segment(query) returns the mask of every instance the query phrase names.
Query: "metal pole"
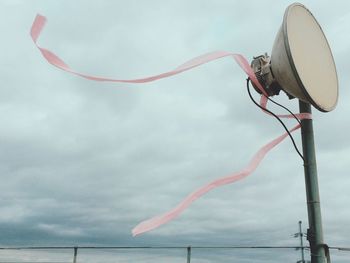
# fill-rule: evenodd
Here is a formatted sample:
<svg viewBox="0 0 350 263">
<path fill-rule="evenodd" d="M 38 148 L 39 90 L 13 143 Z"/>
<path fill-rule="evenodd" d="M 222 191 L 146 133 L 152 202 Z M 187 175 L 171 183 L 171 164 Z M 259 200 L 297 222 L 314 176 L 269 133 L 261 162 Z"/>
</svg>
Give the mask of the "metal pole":
<svg viewBox="0 0 350 263">
<path fill-rule="evenodd" d="M 304 263 L 305 263 L 304 250 L 303 240 L 302 225 L 302 221 L 299 221 L 299 235 L 300 239 L 301 253 L 301 259 L 302 257 L 301 262 Z"/>
<path fill-rule="evenodd" d="M 74 254 L 73 263 L 76 263 L 77 261 L 77 257 L 78 247 L 74 247 Z"/>
<path fill-rule="evenodd" d="M 304 161 L 305 184 L 306 188 L 307 205 L 309 226 L 307 238 L 310 243 L 311 259 L 311 263 L 322 263 L 326 262 L 325 251 L 323 240 L 323 235 L 321 214 L 319 192 L 318 186 L 317 171 L 314 141 L 313 127 L 311 119 L 305 119 L 300 122 L 302 123 L 301 128 L 302 141 Z M 299 101 L 299 108 L 301 113 L 311 113 L 311 104 Z"/>
<path fill-rule="evenodd" d="M 188 246 L 187 249 L 187 263 L 190 263 L 191 259 L 191 246 Z"/>
</svg>

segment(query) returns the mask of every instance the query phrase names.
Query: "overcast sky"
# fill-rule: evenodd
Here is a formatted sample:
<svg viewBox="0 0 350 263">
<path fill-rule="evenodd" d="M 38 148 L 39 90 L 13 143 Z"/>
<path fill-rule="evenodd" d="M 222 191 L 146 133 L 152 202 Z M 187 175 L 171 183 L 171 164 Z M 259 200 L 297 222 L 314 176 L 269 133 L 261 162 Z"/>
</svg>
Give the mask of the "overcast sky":
<svg viewBox="0 0 350 263">
<path fill-rule="evenodd" d="M 141 221 L 170 209 L 196 188 L 217 178 L 241 170 L 260 147 L 284 131 L 276 120 L 264 114 L 250 102 L 245 89 L 245 73 L 229 58 L 222 59 L 173 77 L 146 84 L 119 84 L 93 82 L 61 71 L 46 62 L 29 37 L 30 27 L 37 13 L 47 16 L 48 23 L 38 43 L 58 54 L 70 65 L 81 72 L 117 78 L 138 78 L 167 71 L 193 57 L 215 50 L 224 50 L 242 54 L 249 59 L 271 50 L 276 33 L 280 27 L 285 9 L 293 1 L 184 1 L 111 1 L 50 1 L 0 0 L 1 33 L 0 140 L 0 246 L 29 245 L 232 245 L 298 245 L 298 240 L 292 237 L 302 219 L 305 232 L 307 227 L 306 199 L 302 163 L 288 138 L 267 156 L 257 170 L 245 180 L 216 189 L 198 200 L 177 219 L 153 231 L 135 238 L 131 237 L 131 229 Z M 322 26 L 332 48 L 338 71 L 340 94 L 338 108 L 327 114 L 314 111 L 314 123 L 325 242 L 332 246 L 350 246 L 349 174 L 350 158 L 350 141 L 348 137 L 350 106 L 349 78 L 350 20 L 350 4 L 345 1 L 302 1 L 312 12 Z M 264 251 L 215 252 L 207 255 L 194 252 L 197 262 L 223 262 L 237 258 L 238 262 L 275 262 L 300 260 L 298 251 Z M 186 262 L 181 254 L 159 254 L 158 262 Z M 298 102 L 282 94 L 276 99 L 296 112 Z M 148 262 L 150 257 L 130 253 L 121 262 Z M 340 263 L 349 261 L 350 253 L 333 251 L 332 256 Z M 11 256 L 1 251 L 0 261 Z M 300 131 L 294 134 L 300 148 Z M 287 121 L 289 127 L 295 126 L 294 121 Z"/>
</svg>

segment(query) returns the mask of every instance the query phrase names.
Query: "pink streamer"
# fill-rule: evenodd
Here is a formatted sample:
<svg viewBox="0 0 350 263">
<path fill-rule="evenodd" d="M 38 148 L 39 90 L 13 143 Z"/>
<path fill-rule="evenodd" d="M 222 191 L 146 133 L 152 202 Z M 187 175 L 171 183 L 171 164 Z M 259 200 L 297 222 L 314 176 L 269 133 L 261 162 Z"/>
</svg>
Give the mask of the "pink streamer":
<svg viewBox="0 0 350 263">
<path fill-rule="evenodd" d="M 235 182 L 244 178 L 251 174 L 257 167 L 261 161 L 269 151 L 285 139 L 289 135 L 286 133 L 284 133 L 267 144 L 258 150 L 249 163 L 243 170 L 232 175 L 218 179 L 204 186 L 193 192 L 184 199 L 174 208 L 167 212 L 163 214 L 142 222 L 133 229 L 132 232 L 134 236 L 138 235 L 145 232 L 149 231 L 162 225 L 175 218 L 184 210 L 189 206 L 197 199 L 206 193 L 217 187 Z M 292 132 L 300 128 L 299 124 L 289 131 Z"/>
<path fill-rule="evenodd" d="M 242 55 L 238 54 L 231 53 L 224 51 L 218 51 L 199 56 L 181 65 L 175 69 L 164 73 L 148 77 L 136 79 L 127 80 L 123 79 L 114 79 L 103 77 L 88 75 L 80 73 L 70 68 L 65 62 L 52 52 L 44 48 L 40 47 L 37 43 L 40 34 L 44 27 L 47 19 L 43 16 L 38 14 L 35 19 L 32 26 L 31 31 L 31 36 L 33 41 L 47 61 L 51 64 L 63 70 L 82 77 L 90 80 L 99 81 L 115 82 L 134 83 L 141 83 L 150 82 L 178 74 L 214 60 L 221 58 L 230 56 L 234 58 L 237 62 L 257 86 L 263 94 L 267 95 L 265 91 L 257 80 L 254 73 L 249 65 L 247 61 Z"/>
<path fill-rule="evenodd" d="M 312 119 L 312 114 L 308 113 L 297 113 L 293 115 L 290 114 L 286 115 L 277 115 L 278 117 L 283 118 L 294 118 L 294 116 L 296 117 L 300 120 L 305 119 Z M 260 104 L 265 110 L 267 105 L 268 99 L 266 96 L 262 95 L 260 99 Z M 268 112 L 266 111 L 262 111 L 265 113 L 269 115 L 272 115 Z"/>
<path fill-rule="evenodd" d="M 190 60 L 179 66 L 173 70 L 160 74 L 148 77 L 128 80 L 120 79 L 114 79 L 80 73 L 70 68 L 65 62 L 52 52 L 38 45 L 37 41 L 46 23 L 46 18 L 38 14 L 33 23 L 30 34 L 33 41 L 44 57 L 49 63 L 63 70 L 87 79 L 97 81 L 119 82 L 132 83 L 145 83 L 172 76 L 209 62 L 224 57 L 232 57 L 246 73 L 252 81 L 262 93 L 260 104 L 265 108 L 267 104 L 267 94 L 256 78 L 256 77 L 247 60 L 241 55 L 223 51 L 218 51 L 199 56 Z M 257 167 L 268 152 L 286 138 L 288 134 L 284 133 L 259 149 L 245 168 L 239 172 L 216 180 L 198 189 L 190 194 L 174 208 L 167 212 L 140 223 L 132 230 L 133 236 L 152 230 L 174 219 L 197 199 L 206 193 L 217 187 L 235 182 L 244 178 L 251 174 Z M 302 113 L 295 116 L 300 119 L 311 119 L 311 114 Z M 299 124 L 290 130 L 291 133 L 301 127 Z M 293 118 L 293 115 L 278 115 L 284 118 Z"/>
</svg>

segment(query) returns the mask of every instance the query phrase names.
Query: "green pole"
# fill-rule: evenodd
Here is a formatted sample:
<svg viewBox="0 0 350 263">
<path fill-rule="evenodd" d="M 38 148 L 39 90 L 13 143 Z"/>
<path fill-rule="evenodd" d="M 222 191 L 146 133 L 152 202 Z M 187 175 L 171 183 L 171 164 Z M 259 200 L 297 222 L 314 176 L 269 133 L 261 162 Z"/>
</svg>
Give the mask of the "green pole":
<svg viewBox="0 0 350 263">
<path fill-rule="evenodd" d="M 325 249 L 323 239 L 323 235 L 321 213 L 319 193 L 318 185 L 317 172 L 316 159 L 314 141 L 313 127 L 311 119 L 305 119 L 301 121 L 301 129 L 304 163 L 304 168 L 306 192 L 309 227 L 307 236 L 310 243 L 311 263 L 326 263 Z M 311 104 L 299 101 L 299 108 L 301 113 L 311 113 Z"/>
</svg>

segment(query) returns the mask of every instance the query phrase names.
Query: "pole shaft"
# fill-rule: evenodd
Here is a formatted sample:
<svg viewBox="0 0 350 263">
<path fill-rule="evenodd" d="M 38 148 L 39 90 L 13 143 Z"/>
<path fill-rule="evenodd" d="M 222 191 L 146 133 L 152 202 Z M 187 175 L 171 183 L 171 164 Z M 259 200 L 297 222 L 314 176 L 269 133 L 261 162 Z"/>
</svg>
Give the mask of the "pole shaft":
<svg viewBox="0 0 350 263">
<path fill-rule="evenodd" d="M 326 259 L 324 247 L 322 246 L 323 242 L 323 235 L 321 214 L 319 193 L 318 184 L 316 160 L 314 141 L 313 127 L 311 119 L 305 119 L 301 121 L 301 130 L 304 161 L 304 168 L 306 192 L 309 227 L 308 232 L 308 239 L 310 243 L 311 257 L 311 263 L 324 263 Z M 311 104 L 299 101 L 299 108 L 301 113 L 311 113 Z"/>
</svg>

